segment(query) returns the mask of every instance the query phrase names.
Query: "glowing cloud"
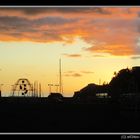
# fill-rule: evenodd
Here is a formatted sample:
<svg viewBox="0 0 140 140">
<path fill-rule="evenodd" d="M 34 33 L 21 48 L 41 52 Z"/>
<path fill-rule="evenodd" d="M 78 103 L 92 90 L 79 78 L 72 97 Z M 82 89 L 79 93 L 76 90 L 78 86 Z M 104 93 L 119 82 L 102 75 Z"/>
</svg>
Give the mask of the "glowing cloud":
<svg viewBox="0 0 140 140">
<path fill-rule="evenodd" d="M 86 49 L 91 52 L 100 53 L 107 53 L 113 55 L 126 55 L 139 54 L 140 52 L 137 48 L 138 39 L 140 35 L 140 25 L 139 27 L 140 22 L 139 17 L 140 19 L 140 8 L 113 8 L 81 7 L 54 7 L 34 8 L 36 7 L 28 8 L 4 8 L 0 7 L 0 30 L 1 32 L 0 37 L 0 41 L 21 41 L 42 42 L 46 43 L 51 42 L 60 42 L 67 43 L 74 38 L 78 36 L 93 47 Z M 72 55 L 66 55 L 69 57 L 81 57 L 81 55 L 70 54 Z"/>
<path fill-rule="evenodd" d="M 94 46 L 86 49 L 87 51 L 101 53 L 107 53 L 113 55 L 120 56 L 124 56 L 131 55 L 135 53 L 133 48 L 122 44 L 123 45 L 116 45 L 118 44 L 114 45 L 115 44 L 111 45 L 107 45 L 99 46 Z"/>
</svg>

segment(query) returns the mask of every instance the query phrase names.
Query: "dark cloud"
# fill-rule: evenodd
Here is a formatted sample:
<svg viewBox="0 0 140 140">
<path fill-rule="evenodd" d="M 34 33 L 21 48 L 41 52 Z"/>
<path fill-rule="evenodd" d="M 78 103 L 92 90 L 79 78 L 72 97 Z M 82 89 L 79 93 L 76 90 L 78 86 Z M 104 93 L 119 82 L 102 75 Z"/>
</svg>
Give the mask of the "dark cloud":
<svg viewBox="0 0 140 140">
<path fill-rule="evenodd" d="M 20 18 L 21 17 L 11 16 L 13 17 L 7 16 L 1 16 L 0 19 L 0 26 L 1 24 L 6 26 L 7 28 L 8 26 L 13 27 L 24 26 L 24 27 L 32 24 L 30 20 L 27 19 L 22 17 Z"/>
<path fill-rule="evenodd" d="M 73 73 L 71 74 L 65 74 L 66 77 L 81 77 L 83 75 L 79 73 Z"/>
<path fill-rule="evenodd" d="M 35 15 L 45 13 L 50 13 L 54 12 L 63 13 L 89 13 L 87 12 L 102 14 L 110 14 L 110 13 L 107 9 L 99 7 L 16 7 L 12 8 L 14 7 L 11 7 L 7 8 L 0 8 L 1 12 L 2 10 L 11 11 L 19 11 L 27 15 Z"/>
<path fill-rule="evenodd" d="M 56 25 L 54 24 L 59 25 L 63 25 L 69 23 L 73 23 L 79 21 L 79 19 L 75 18 L 70 18 L 70 19 L 59 17 L 55 16 L 57 17 L 54 16 L 52 17 L 41 18 L 33 21 L 35 24 L 40 25 L 48 24 L 51 25 Z"/>
<path fill-rule="evenodd" d="M 66 71 L 68 72 L 64 72 L 68 74 L 69 73 L 74 73 L 74 71 Z"/>
<path fill-rule="evenodd" d="M 73 13 L 71 12 L 76 13 L 90 13 L 88 12 L 93 13 L 106 14 L 110 14 L 110 12 L 106 9 L 105 9 L 98 7 L 62 7 L 64 8 L 60 7 L 62 8 L 54 8 L 54 10 L 59 12 L 66 13 L 64 12 L 69 13 Z"/>
<path fill-rule="evenodd" d="M 12 17 L 6 16 L 8 17 L 0 17 L 0 30 L 3 31 L 4 31 L 4 33 L 10 34 L 11 32 L 14 33 L 19 33 L 20 36 L 20 33 L 28 31 L 26 32 L 32 32 L 36 29 L 34 29 L 34 24 L 33 24 L 34 22 L 30 20 L 25 18 L 15 17 L 14 16 Z"/>
<path fill-rule="evenodd" d="M 37 8 L 33 7 L 31 8 L 19 8 L 18 10 L 28 15 L 34 15 L 46 12 L 51 12 L 52 11 L 49 7 L 47 8 Z"/>
<path fill-rule="evenodd" d="M 62 26 L 66 24 L 70 24 L 78 21 L 79 19 L 74 18 L 66 19 L 68 18 L 57 17 L 55 16 L 45 17 L 37 19 L 29 19 L 21 17 L 11 16 L 1 16 L 0 19 L 0 27 L 1 35 L 7 35 L 13 37 L 17 39 L 20 39 L 25 38 L 32 41 L 49 41 L 47 40 L 61 41 L 63 40 L 61 36 L 62 32 L 63 33 L 59 28 L 55 29 L 52 29 L 53 26 Z M 42 26 L 46 26 L 47 24 L 48 28 L 49 29 L 41 29 Z"/>
<path fill-rule="evenodd" d="M 65 54 L 67 53 L 63 54 L 64 56 L 74 58 L 78 58 L 82 56 L 81 54 Z"/>
<path fill-rule="evenodd" d="M 35 15 L 39 13 L 44 13 L 45 11 L 49 11 L 49 8 L 45 8 L 33 7 L 0 7 L 0 11 L 1 11 L 15 12 L 16 11 L 21 12 L 28 15 Z"/>
<path fill-rule="evenodd" d="M 65 76 L 68 77 L 80 77 L 84 75 L 82 74 L 91 74 L 95 72 L 89 71 L 82 71 L 78 72 L 74 71 L 67 71 L 66 73 L 65 71 Z"/>
<path fill-rule="evenodd" d="M 53 16 L 36 19 L 32 20 L 21 17 L 11 16 L 1 16 L 0 19 L 0 25 L 2 25 L 6 27 L 13 27 L 18 28 L 22 26 L 22 28 L 23 26 L 25 30 L 27 26 L 28 27 L 33 28 L 34 26 L 37 27 L 35 26 L 47 25 L 45 24 L 50 25 L 63 25 L 67 23 L 73 23 L 78 21 L 80 19 L 72 18 L 68 19 L 60 17 L 57 17 Z"/>
</svg>

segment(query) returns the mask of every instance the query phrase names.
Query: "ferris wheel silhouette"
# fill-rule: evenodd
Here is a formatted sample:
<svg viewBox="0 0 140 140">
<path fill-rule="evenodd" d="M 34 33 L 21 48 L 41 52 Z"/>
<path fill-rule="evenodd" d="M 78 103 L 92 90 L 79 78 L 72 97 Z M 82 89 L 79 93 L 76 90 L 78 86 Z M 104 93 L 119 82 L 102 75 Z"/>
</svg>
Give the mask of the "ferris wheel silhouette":
<svg viewBox="0 0 140 140">
<path fill-rule="evenodd" d="M 14 86 L 13 84 L 13 90 L 12 88 L 13 93 L 12 91 L 12 96 L 19 96 L 20 97 L 25 96 L 23 97 L 28 96 L 33 96 L 33 88 L 31 84 L 28 79 L 27 79 L 21 78 L 23 79 L 19 79 L 15 84 Z"/>
</svg>

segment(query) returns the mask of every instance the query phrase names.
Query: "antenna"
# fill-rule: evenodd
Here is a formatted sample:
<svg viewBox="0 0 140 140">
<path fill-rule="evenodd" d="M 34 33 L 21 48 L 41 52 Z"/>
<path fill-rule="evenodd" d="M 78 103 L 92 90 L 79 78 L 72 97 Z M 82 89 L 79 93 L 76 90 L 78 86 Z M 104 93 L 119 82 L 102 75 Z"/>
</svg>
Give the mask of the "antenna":
<svg viewBox="0 0 140 140">
<path fill-rule="evenodd" d="M 62 75 L 61 62 L 61 57 L 59 60 L 59 92 L 62 93 Z"/>
</svg>

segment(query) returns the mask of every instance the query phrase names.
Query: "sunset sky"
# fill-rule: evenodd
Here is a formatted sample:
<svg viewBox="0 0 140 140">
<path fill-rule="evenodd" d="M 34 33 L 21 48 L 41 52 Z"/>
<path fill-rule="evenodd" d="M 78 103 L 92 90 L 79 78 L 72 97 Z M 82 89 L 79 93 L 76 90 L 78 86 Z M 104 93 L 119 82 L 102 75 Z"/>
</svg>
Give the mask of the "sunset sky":
<svg viewBox="0 0 140 140">
<path fill-rule="evenodd" d="M 102 84 L 104 82 L 110 82 L 113 75 L 114 71 L 118 72 L 121 68 L 129 68 L 140 65 L 140 7 L 64 7 L 1 7 L 0 10 L 0 84 L 4 84 L 2 87 L 3 95 L 10 95 L 11 86 L 20 78 L 28 78 L 31 83 L 38 80 L 42 85 L 42 91 L 46 97 L 49 92 L 48 83 L 57 84 L 59 79 L 59 58 L 62 58 L 62 73 L 64 96 L 72 96 L 75 91 L 79 90 L 90 83 Z M 55 91 L 56 87 L 51 90 Z"/>
</svg>

